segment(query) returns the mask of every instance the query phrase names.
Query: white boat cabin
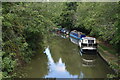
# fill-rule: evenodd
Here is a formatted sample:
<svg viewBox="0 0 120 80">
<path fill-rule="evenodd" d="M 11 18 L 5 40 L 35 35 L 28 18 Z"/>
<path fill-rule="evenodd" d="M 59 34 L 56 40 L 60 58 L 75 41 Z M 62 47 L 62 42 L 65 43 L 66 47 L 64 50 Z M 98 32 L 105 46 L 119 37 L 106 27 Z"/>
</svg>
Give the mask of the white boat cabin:
<svg viewBox="0 0 120 80">
<path fill-rule="evenodd" d="M 79 41 L 79 45 L 81 49 L 86 50 L 96 50 L 97 48 L 97 43 L 96 38 L 90 37 L 84 37 L 80 40 Z"/>
</svg>

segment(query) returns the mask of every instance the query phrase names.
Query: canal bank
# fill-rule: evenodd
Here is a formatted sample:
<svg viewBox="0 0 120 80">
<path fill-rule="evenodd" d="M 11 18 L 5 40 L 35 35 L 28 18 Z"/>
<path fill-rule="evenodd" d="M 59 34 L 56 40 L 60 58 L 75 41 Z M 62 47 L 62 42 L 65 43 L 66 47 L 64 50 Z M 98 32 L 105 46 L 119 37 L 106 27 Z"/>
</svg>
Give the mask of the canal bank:
<svg viewBox="0 0 120 80">
<path fill-rule="evenodd" d="M 120 67 L 118 61 L 118 55 L 115 51 L 115 50 L 103 43 L 104 42 L 98 41 L 99 45 L 98 46 L 98 50 L 99 54 L 106 62 L 111 68 L 115 71 L 116 75 L 108 74 L 108 77 L 118 77 L 119 75 L 118 74 L 120 73 L 119 70 L 120 72 Z M 109 50 L 108 51 L 108 49 L 109 49 Z"/>
</svg>

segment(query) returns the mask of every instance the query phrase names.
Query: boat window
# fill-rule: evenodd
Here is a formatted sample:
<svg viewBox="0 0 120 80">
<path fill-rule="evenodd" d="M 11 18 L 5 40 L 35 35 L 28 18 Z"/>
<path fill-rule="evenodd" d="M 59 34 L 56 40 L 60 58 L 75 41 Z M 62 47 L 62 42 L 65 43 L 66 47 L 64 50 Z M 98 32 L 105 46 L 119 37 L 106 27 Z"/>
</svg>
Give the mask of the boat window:
<svg viewBox="0 0 120 80">
<path fill-rule="evenodd" d="M 84 41 L 87 42 L 87 40 Z"/>
<path fill-rule="evenodd" d="M 94 40 L 88 40 L 88 43 L 92 44 L 93 42 L 94 44 Z"/>
<path fill-rule="evenodd" d="M 82 44 L 83 47 L 84 45 L 84 47 L 88 45 L 86 44 Z"/>
</svg>

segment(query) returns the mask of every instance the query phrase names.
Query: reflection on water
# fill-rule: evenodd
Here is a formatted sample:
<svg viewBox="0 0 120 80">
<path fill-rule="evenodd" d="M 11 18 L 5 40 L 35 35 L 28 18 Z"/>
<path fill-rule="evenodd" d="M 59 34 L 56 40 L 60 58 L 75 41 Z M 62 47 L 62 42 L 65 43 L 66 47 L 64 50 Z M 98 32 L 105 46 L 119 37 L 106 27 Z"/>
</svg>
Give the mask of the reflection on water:
<svg viewBox="0 0 120 80">
<path fill-rule="evenodd" d="M 79 76 L 77 75 L 71 75 L 66 69 L 65 63 L 63 63 L 61 58 L 59 58 L 59 60 L 56 64 L 54 61 L 51 55 L 49 47 L 47 48 L 46 48 L 45 52 L 47 56 L 49 61 L 48 62 L 49 71 L 48 74 L 44 77 L 47 78 L 76 78 Z"/>
<path fill-rule="evenodd" d="M 53 34 L 60 37 L 65 39 L 70 37 L 69 36 L 69 35 L 61 33 L 57 33 L 53 32 Z"/>
<path fill-rule="evenodd" d="M 71 43 L 71 38 L 69 41 L 69 38 L 64 39 L 63 37 L 58 36 L 54 35 L 54 36 L 49 38 L 47 42 L 47 46 L 48 46 L 45 50 L 43 54 L 38 54 L 38 56 L 33 59 L 30 64 L 23 68 L 21 74 L 25 74 L 24 73 L 28 76 L 24 76 L 27 78 L 60 78 L 106 78 L 108 73 L 113 73 L 111 69 L 109 67 L 105 62 L 105 61 L 100 58 L 98 54 L 94 54 L 88 53 L 80 55 L 80 51 L 77 45 L 76 44 L 72 44 L 75 42 L 72 38 L 72 42 Z"/>
<path fill-rule="evenodd" d="M 96 54 L 83 54 L 81 57 L 82 66 L 85 67 L 95 67 L 96 57 L 97 57 Z"/>
</svg>

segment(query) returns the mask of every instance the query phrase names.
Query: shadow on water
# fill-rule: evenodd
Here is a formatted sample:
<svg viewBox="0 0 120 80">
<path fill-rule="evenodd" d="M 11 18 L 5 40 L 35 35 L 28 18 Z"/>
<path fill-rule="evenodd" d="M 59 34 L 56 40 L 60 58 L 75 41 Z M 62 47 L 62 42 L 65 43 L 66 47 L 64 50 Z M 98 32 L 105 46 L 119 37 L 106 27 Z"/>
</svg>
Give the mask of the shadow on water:
<svg viewBox="0 0 120 80">
<path fill-rule="evenodd" d="M 46 55 L 41 53 L 37 53 L 39 54 L 33 58 L 30 63 L 26 64 L 26 66 L 19 69 L 17 73 L 17 77 L 19 77 L 22 78 L 20 77 L 25 78 L 40 78 L 44 76 L 48 73 L 48 70 L 47 65 L 48 67 L 47 63 L 48 61 Z"/>
<path fill-rule="evenodd" d="M 100 58 L 98 54 L 88 54 L 90 53 L 82 54 L 81 56 L 78 46 L 74 40 L 73 39 L 71 43 L 71 39 L 67 38 L 62 37 L 64 36 L 54 34 L 56 35 L 52 36 L 54 37 L 49 37 L 47 44 L 47 48 L 45 49 L 44 53 L 39 55 L 27 66 L 23 69 L 22 68 L 22 73 L 24 73 L 24 71 L 27 75 L 26 77 L 36 78 L 40 77 L 39 78 L 43 77 L 41 78 L 106 78 L 107 76 L 107 74 L 112 73 L 112 71 L 109 67 L 105 62 L 105 61 Z"/>
</svg>

